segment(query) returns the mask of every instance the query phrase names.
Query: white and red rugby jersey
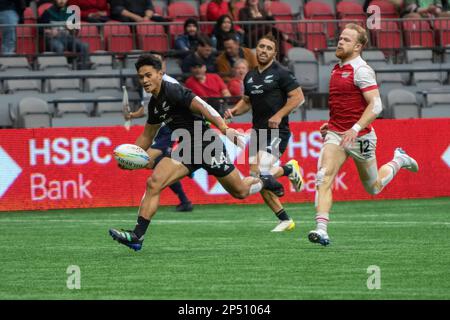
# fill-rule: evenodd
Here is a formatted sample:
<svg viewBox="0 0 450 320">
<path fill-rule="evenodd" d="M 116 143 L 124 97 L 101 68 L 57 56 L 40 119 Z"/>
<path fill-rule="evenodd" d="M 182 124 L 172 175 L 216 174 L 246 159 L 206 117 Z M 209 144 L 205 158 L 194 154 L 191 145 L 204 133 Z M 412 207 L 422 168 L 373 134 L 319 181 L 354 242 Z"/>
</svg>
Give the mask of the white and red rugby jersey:
<svg viewBox="0 0 450 320">
<path fill-rule="evenodd" d="M 375 73 L 371 67 L 359 56 L 343 64 L 337 63 L 332 71 L 330 80 L 329 91 L 329 97 L 330 119 L 328 123 L 330 131 L 343 132 L 349 130 L 359 120 L 368 104 L 363 96 L 363 92 L 373 90 L 378 88 Z M 359 136 L 369 133 L 373 128 L 369 126 L 359 132 Z"/>
</svg>

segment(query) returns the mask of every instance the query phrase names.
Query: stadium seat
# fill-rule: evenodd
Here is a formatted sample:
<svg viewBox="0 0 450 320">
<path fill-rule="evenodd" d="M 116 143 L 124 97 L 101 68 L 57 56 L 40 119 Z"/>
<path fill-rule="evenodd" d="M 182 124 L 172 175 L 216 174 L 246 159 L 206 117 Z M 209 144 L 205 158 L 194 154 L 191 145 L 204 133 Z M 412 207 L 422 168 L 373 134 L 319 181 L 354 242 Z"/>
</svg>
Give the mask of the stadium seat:
<svg viewBox="0 0 450 320">
<path fill-rule="evenodd" d="M 422 109 L 422 118 L 450 118 L 450 93 L 428 93 L 427 98 L 427 107 Z"/>
<path fill-rule="evenodd" d="M 327 3 L 319 1 L 311 1 L 306 3 L 304 7 L 304 15 L 306 19 L 317 20 L 334 20 L 336 19 L 333 8 Z M 336 34 L 336 27 L 334 22 L 330 22 L 325 24 L 326 26 L 328 38 L 334 39 Z"/>
<path fill-rule="evenodd" d="M 383 51 L 386 55 L 391 55 L 401 48 L 402 48 L 401 33 L 397 23 L 393 21 L 380 21 L 380 29 L 374 30 L 373 29 L 371 33 L 373 37 L 373 42 L 374 46 Z"/>
<path fill-rule="evenodd" d="M 172 58 L 169 57 L 165 59 L 166 65 L 166 73 L 176 78 L 182 75 L 183 75 L 183 73 L 180 67 L 178 60 L 173 58 Z"/>
<path fill-rule="evenodd" d="M 450 46 L 450 19 L 446 19 L 448 20 L 435 20 L 433 25 L 434 27 L 436 38 L 436 42 L 442 47 L 446 47 Z"/>
<path fill-rule="evenodd" d="M 387 102 L 389 110 L 391 115 L 394 119 L 398 119 L 419 118 L 420 112 L 420 106 L 417 101 L 415 94 L 403 89 L 394 89 L 389 92 L 387 96 Z"/>
<path fill-rule="evenodd" d="M 87 91 L 91 92 L 96 91 L 103 91 L 107 89 L 117 91 L 121 91 L 120 80 L 121 79 L 115 78 L 87 78 L 86 81 L 86 87 Z"/>
<path fill-rule="evenodd" d="M 59 56 L 51 54 L 48 55 L 40 56 L 37 59 L 38 70 L 51 70 L 51 72 L 58 71 L 66 71 L 71 69 L 70 65 L 69 65 L 66 57 L 64 56 Z"/>
<path fill-rule="evenodd" d="M 300 0 L 283 0 L 282 2 L 289 4 L 291 8 L 291 11 L 294 17 L 296 17 L 300 18 L 303 11 L 304 3 L 306 1 Z"/>
<path fill-rule="evenodd" d="M 330 118 L 329 115 L 329 110 L 325 109 L 306 109 L 305 112 L 305 121 L 318 121 L 327 120 Z"/>
<path fill-rule="evenodd" d="M 186 19 L 191 17 L 197 19 L 199 18 L 195 8 L 193 5 L 187 2 L 177 2 L 169 4 L 167 10 L 169 19 L 170 17 L 176 24 L 170 26 L 170 32 L 172 36 L 176 36 L 184 33 L 183 24 Z"/>
<path fill-rule="evenodd" d="M 20 100 L 18 107 L 18 126 L 25 128 L 40 128 L 42 127 L 47 128 L 51 126 L 51 112 L 47 102 L 41 99 L 33 97 L 27 97 Z"/>
<path fill-rule="evenodd" d="M 95 54 L 90 56 L 90 59 L 93 64 L 93 69 L 101 71 L 108 71 L 112 69 L 113 67 L 113 61 L 112 56 L 109 52 L 105 51 L 96 51 Z"/>
<path fill-rule="evenodd" d="M 297 28 L 303 43 L 304 43 L 306 48 L 311 51 L 317 51 L 328 48 L 327 41 L 327 35 L 325 29 L 325 25 L 324 23 L 308 21 L 307 20 L 303 20 L 298 23 Z"/>
<path fill-rule="evenodd" d="M 375 5 L 379 7 L 380 9 L 381 17 L 383 18 L 390 19 L 394 19 L 399 18 L 399 14 L 397 10 L 393 4 L 389 1 L 383 0 L 373 0 L 375 1 L 371 1 L 370 5 Z"/>
<path fill-rule="evenodd" d="M 36 93 L 41 92 L 41 82 L 40 80 L 32 79 L 24 79 L 20 80 L 5 80 L 4 84 L 4 88 L 7 93 L 11 94 L 15 93 L 19 91 L 31 91 Z"/>
<path fill-rule="evenodd" d="M 404 42 L 405 46 L 410 47 L 434 47 L 434 35 L 432 30 L 428 21 L 416 20 L 411 20 L 407 19 L 402 22 L 403 28 L 403 34 Z"/>
<path fill-rule="evenodd" d="M 79 32 L 78 36 L 80 40 L 84 42 L 89 44 L 89 52 L 91 53 L 100 50 L 104 50 L 104 47 L 102 41 L 101 36 L 98 30 L 97 26 L 91 25 L 84 23 L 83 23 Z"/>
<path fill-rule="evenodd" d="M 410 50 L 406 50 L 405 54 L 406 58 L 406 62 L 410 64 L 417 62 L 425 62 L 432 63 L 433 61 L 433 53 L 431 49 L 430 50 L 412 49 L 408 49 Z"/>
<path fill-rule="evenodd" d="M 63 98 L 58 100 L 65 100 L 69 102 L 59 102 L 57 105 L 56 109 L 55 116 L 60 117 L 69 117 L 72 115 L 81 115 L 85 118 L 89 117 L 89 113 L 90 113 L 86 104 L 81 102 L 71 102 L 71 100 L 75 100 L 72 98 Z"/>
<path fill-rule="evenodd" d="M 336 57 L 335 52 L 336 51 L 324 51 L 323 54 L 323 64 L 326 65 L 334 65 L 339 62 L 339 59 Z"/>
<path fill-rule="evenodd" d="M 28 63 L 28 62 L 27 58 L 23 57 L 11 56 L 12 57 L 7 56 L 4 56 L 0 57 L 0 72 L 4 74 L 7 72 L 16 73 L 22 73 L 29 72 L 31 69 Z"/>
<path fill-rule="evenodd" d="M 144 23 L 146 24 L 138 24 L 136 30 L 137 30 L 138 48 L 145 51 L 152 51 L 152 50 L 161 52 L 165 52 L 169 50 L 169 44 L 167 35 L 165 34 L 163 26 L 154 24 L 150 24 Z"/>
<path fill-rule="evenodd" d="M 26 7 L 23 13 L 24 19 L 24 24 L 36 24 L 37 20 L 37 18 L 32 8 L 30 7 Z"/>
<path fill-rule="evenodd" d="M 26 54 L 28 55 L 37 53 L 37 32 L 35 27 L 27 27 L 18 25 L 16 28 L 16 38 L 17 36 L 16 44 L 16 54 Z"/>
<path fill-rule="evenodd" d="M 168 1 L 164 0 L 153 0 L 152 2 L 155 8 L 155 12 L 161 15 L 166 16 L 167 10 Z"/>
<path fill-rule="evenodd" d="M 48 92 L 67 91 L 81 91 L 80 83 L 80 79 L 49 79 L 48 82 Z M 63 74 L 58 74 L 58 73 L 55 75 L 65 75 Z"/>
<path fill-rule="evenodd" d="M 110 21 L 105 23 L 104 28 L 104 34 L 105 44 L 106 50 L 117 53 L 125 53 L 131 51 L 133 48 L 133 37 L 129 26 L 121 24 L 120 22 L 114 21 Z"/>
<path fill-rule="evenodd" d="M 121 102 L 98 102 L 96 107 L 96 111 L 95 112 L 97 116 L 100 116 L 105 113 L 119 113 L 123 120 L 123 106 Z M 99 96 L 98 99 L 112 99 L 115 97 L 107 96 Z"/>
<path fill-rule="evenodd" d="M 170 4 L 179 3 L 183 3 L 192 6 L 195 10 L 197 17 L 199 12 L 199 7 L 200 7 L 199 3 L 203 1 L 193 0 L 169 0 Z"/>
<path fill-rule="evenodd" d="M 351 1 L 340 1 L 337 5 L 337 18 L 339 19 L 354 20 L 364 20 L 366 19 L 366 15 L 364 12 L 363 8 L 359 3 Z"/>
<path fill-rule="evenodd" d="M 288 57 L 292 64 L 293 71 L 302 89 L 306 91 L 315 90 L 318 88 L 318 64 L 313 52 L 303 48 L 296 47 L 291 49 L 288 53 Z"/>
<path fill-rule="evenodd" d="M 293 21 L 293 16 L 290 5 L 286 3 L 281 2 L 277 2 L 271 1 L 272 2 L 267 2 L 266 9 L 271 12 L 275 20 L 284 21 Z M 288 34 L 294 34 L 294 31 L 292 23 L 278 23 L 274 25 L 280 30 Z"/>
<path fill-rule="evenodd" d="M 413 82 L 419 89 L 424 90 L 432 89 L 441 86 L 444 81 L 446 76 L 444 72 L 414 72 L 413 77 Z M 417 62 L 412 65 L 412 71 L 414 71 L 414 67 L 425 67 L 425 68 L 429 66 L 431 68 L 437 66 L 441 66 L 438 64 L 434 65 L 428 62 Z"/>
</svg>

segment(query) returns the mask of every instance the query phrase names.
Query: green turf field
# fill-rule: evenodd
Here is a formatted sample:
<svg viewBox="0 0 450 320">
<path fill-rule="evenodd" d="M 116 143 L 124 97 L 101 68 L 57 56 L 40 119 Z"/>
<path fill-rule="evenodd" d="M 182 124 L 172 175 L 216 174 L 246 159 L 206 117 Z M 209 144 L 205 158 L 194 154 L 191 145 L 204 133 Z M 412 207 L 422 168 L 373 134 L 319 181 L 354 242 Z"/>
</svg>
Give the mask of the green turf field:
<svg viewBox="0 0 450 320">
<path fill-rule="evenodd" d="M 450 198 L 426 200 L 346 202 L 336 203 L 329 231 L 333 244 L 326 248 L 307 242 L 307 232 L 314 227 L 314 212 L 312 203 L 286 205 L 288 211 L 298 224 L 293 232 L 279 234 L 269 233 L 276 221 L 264 205 L 226 205 L 196 206 L 193 213 L 177 213 L 170 207 L 161 208 L 150 226 L 142 251 L 137 253 L 112 241 L 107 232 L 109 227 L 133 227 L 136 216 L 136 208 L 65 210 L 33 212 L 0 213 L 0 299 L 430 299 L 450 299 Z M 81 290 L 69 290 L 66 286 L 68 265 L 78 265 L 81 270 Z M 381 271 L 381 290 L 367 289 L 367 268 L 372 265 L 379 266 Z"/>
</svg>

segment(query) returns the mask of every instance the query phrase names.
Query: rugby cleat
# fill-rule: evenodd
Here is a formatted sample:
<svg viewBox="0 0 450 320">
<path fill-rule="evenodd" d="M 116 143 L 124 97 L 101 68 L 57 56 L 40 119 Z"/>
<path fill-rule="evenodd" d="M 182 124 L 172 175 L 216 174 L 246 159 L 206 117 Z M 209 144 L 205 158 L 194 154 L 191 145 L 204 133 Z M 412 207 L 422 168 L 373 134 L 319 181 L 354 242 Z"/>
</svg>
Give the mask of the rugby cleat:
<svg viewBox="0 0 450 320">
<path fill-rule="evenodd" d="M 188 212 L 193 211 L 193 206 L 191 202 L 187 202 L 185 203 L 181 203 L 178 205 L 177 205 L 175 210 L 178 212 Z"/>
<path fill-rule="evenodd" d="M 277 196 L 280 197 L 284 196 L 284 189 L 283 185 L 276 180 L 272 175 L 260 175 L 260 178 L 263 183 L 263 188 L 268 190 L 272 192 Z"/>
<path fill-rule="evenodd" d="M 413 172 L 417 172 L 419 169 L 418 162 L 417 164 L 416 160 L 411 157 L 401 148 L 396 148 L 394 152 L 394 159 L 397 158 L 402 158 L 404 161 L 404 165 L 401 167 Z"/>
<path fill-rule="evenodd" d="M 318 229 L 319 230 L 314 230 L 309 232 L 308 237 L 309 241 L 313 243 L 318 243 L 324 246 L 326 246 L 330 244 L 330 240 L 328 235 L 325 231 Z"/>
<path fill-rule="evenodd" d="M 143 235 L 141 238 L 137 238 L 137 237 L 133 231 L 120 229 L 115 229 L 111 228 L 109 231 L 110 236 L 115 240 L 120 243 L 134 250 L 134 251 L 138 251 L 141 250 L 144 238 Z"/>
<path fill-rule="evenodd" d="M 296 192 L 302 191 L 302 187 L 304 182 L 300 171 L 300 167 L 298 163 L 295 159 L 292 159 L 286 163 L 286 166 L 292 168 L 292 172 L 288 175 L 288 177 L 294 188 Z"/>
<path fill-rule="evenodd" d="M 273 229 L 272 228 L 271 232 L 275 232 L 292 231 L 295 227 L 295 222 L 291 219 L 289 220 L 281 220 L 277 226 Z"/>
</svg>

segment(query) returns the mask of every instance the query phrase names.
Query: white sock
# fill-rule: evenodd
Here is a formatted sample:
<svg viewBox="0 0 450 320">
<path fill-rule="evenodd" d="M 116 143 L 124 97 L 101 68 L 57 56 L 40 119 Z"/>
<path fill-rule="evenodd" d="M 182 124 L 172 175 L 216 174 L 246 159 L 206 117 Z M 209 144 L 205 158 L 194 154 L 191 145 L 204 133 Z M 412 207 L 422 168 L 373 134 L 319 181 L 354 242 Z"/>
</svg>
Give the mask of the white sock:
<svg viewBox="0 0 450 320">
<path fill-rule="evenodd" d="M 317 225 L 316 229 L 318 230 L 322 230 L 326 232 L 327 232 L 327 227 L 329 220 L 329 213 L 317 213 L 315 218 Z"/>
<path fill-rule="evenodd" d="M 253 194 L 257 193 L 261 191 L 263 187 L 263 183 L 261 182 L 262 181 L 258 182 L 250 186 L 249 193 L 249 194 Z"/>
</svg>

